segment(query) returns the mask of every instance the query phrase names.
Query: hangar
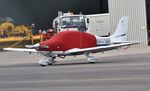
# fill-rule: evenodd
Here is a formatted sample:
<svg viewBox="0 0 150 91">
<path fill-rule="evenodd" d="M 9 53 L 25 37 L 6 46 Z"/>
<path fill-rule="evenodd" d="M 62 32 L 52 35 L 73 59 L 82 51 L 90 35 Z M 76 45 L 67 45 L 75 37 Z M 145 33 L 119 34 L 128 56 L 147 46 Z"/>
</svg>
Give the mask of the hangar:
<svg viewBox="0 0 150 91">
<path fill-rule="evenodd" d="M 150 12 L 148 11 L 150 7 L 150 1 L 148 0 L 108 0 L 108 4 L 110 17 L 111 33 L 114 32 L 116 26 L 118 21 L 121 16 L 129 16 L 129 34 L 128 39 L 131 40 L 136 41 L 134 40 L 140 41 L 144 42 L 140 45 L 144 46 L 148 46 L 148 42 L 150 35 L 148 29 L 149 31 L 150 27 L 147 26 L 150 26 Z"/>
</svg>

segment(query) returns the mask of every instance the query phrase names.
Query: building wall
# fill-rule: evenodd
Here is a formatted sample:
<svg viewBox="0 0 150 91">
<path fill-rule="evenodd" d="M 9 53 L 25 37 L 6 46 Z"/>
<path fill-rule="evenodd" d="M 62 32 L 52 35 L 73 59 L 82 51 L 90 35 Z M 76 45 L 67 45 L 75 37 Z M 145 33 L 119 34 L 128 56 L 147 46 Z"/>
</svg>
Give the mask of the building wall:
<svg viewBox="0 0 150 91">
<path fill-rule="evenodd" d="M 110 17 L 111 29 L 111 33 L 113 33 L 114 32 L 116 28 L 120 18 L 123 16 L 129 16 L 129 27 L 128 36 L 128 40 L 135 41 L 140 41 L 144 42 L 139 45 L 146 46 L 148 45 L 147 40 L 148 40 L 147 37 L 147 26 L 146 11 L 145 0 L 108 0 L 109 8 Z"/>
</svg>

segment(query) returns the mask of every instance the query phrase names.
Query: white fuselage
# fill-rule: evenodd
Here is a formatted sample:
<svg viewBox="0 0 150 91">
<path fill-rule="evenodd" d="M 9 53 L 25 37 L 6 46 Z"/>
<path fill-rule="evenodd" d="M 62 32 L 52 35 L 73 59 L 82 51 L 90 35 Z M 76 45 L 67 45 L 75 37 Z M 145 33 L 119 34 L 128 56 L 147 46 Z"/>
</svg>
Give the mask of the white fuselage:
<svg viewBox="0 0 150 91">
<path fill-rule="evenodd" d="M 94 36 L 96 37 L 97 45 L 97 46 L 101 46 L 110 45 L 111 43 L 111 38 L 109 37 L 102 37 Z"/>
</svg>

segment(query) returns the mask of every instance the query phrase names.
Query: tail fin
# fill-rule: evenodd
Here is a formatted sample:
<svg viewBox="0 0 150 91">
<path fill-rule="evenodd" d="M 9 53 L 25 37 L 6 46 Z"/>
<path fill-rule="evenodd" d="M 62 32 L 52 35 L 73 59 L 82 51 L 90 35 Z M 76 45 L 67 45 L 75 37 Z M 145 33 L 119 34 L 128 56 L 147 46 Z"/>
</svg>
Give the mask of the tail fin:
<svg viewBox="0 0 150 91">
<path fill-rule="evenodd" d="M 129 18 L 125 16 L 123 16 L 120 20 L 116 30 L 114 34 L 111 36 L 110 35 L 111 41 L 112 43 L 116 42 L 120 42 L 127 41 L 127 37 L 128 25 Z"/>
</svg>

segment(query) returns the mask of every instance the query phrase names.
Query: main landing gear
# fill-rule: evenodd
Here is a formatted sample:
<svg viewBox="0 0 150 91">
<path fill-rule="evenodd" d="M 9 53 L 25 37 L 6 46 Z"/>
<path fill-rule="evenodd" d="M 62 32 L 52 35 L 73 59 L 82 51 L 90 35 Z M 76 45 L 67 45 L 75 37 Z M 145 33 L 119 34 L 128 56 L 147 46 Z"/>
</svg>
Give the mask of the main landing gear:
<svg viewBox="0 0 150 91">
<path fill-rule="evenodd" d="M 39 65 L 41 65 L 43 67 L 50 65 L 52 65 L 57 61 L 53 60 L 57 57 L 48 57 L 44 56 L 43 59 L 42 57 L 40 61 L 39 59 L 39 63 L 38 61 Z M 89 56 L 89 54 L 85 54 L 85 55 L 88 59 L 89 64 L 90 63 L 94 63 L 98 62 L 99 58 L 93 56 Z"/>
<path fill-rule="evenodd" d="M 89 56 L 89 53 L 85 53 L 85 55 L 88 59 L 89 64 L 90 63 L 94 63 L 98 62 L 99 58 L 93 56 Z"/>
<path fill-rule="evenodd" d="M 90 63 L 94 63 L 98 62 L 99 59 L 98 58 L 93 56 L 89 56 L 88 59 L 89 64 Z"/>
</svg>

